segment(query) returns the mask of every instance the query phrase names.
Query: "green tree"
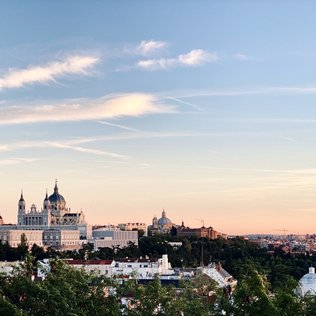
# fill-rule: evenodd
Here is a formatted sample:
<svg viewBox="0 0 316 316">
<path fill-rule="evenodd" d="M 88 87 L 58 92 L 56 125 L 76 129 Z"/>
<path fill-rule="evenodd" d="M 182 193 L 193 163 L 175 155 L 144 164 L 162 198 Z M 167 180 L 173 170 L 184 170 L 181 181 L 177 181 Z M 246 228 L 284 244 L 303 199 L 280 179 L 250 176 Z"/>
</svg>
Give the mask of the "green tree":
<svg viewBox="0 0 316 316">
<path fill-rule="evenodd" d="M 260 315 L 264 316 L 268 315 L 271 316 L 278 315 L 277 309 L 273 303 L 272 296 L 269 290 L 269 284 L 267 281 L 265 276 L 259 273 L 252 268 L 244 278 L 240 280 L 236 290 L 233 295 L 233 311 L 232 315 L 241 316 L 250 316 L 255 315 L 260 316 Z"/>
</svg>

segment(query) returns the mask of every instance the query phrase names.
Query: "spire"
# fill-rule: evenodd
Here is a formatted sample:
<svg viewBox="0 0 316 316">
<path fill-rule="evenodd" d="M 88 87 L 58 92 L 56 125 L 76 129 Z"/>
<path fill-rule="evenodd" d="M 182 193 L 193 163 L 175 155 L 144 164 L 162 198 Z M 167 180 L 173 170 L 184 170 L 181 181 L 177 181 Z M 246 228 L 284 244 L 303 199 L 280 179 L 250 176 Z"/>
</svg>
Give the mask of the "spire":
<svg viewBox="0 0 316 316">
<path fill-rule="evenodd" d="M 22 188 L 21 193 L 20 201 L 24 201 L 23 193 L 23 189 Z"/>
<path fill-rule="evenodd" d="M 162 217 L 166 217 L 166 213 L 164 209 L 163 208 Z"/>
<path fill-rule="evenodd" d="M 57 184 L 58 180 L 56 178 L 55 181 L 54 193 L 58 193 L 58 188 Z"/>
<path fill-rule="evenodd" d="M 48 200 L 48 196 L 47 187 L 46 190 L 45 201 L 47 201 Z"/>
</svg>

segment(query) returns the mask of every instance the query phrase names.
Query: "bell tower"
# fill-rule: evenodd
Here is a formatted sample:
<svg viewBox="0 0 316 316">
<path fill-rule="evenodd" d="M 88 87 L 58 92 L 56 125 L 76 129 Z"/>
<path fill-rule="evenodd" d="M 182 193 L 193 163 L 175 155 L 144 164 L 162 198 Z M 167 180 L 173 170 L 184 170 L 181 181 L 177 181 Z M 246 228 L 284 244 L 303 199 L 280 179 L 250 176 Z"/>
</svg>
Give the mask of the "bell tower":
<svg viewBox="0 0 316 316">
<path fill-rule="evenodd" d="M 43 203 L 43 225 L 46 226 L 50 226 L 51 222 L 51 205 L 50 201 L 48 197 L 47 191 L 46 190 L 46 195 L 44 200 Z"/>
<path fill-rule="evenodd" d="M 18 222 L 17 220 L 18 225 L 23 225 L 24 223 L 24 215 L 26 214 L 25 211 L 25 201 L 23 195 L 23 190 L 21 193 L 21 196 L 18 203 Z"/>
</svg>

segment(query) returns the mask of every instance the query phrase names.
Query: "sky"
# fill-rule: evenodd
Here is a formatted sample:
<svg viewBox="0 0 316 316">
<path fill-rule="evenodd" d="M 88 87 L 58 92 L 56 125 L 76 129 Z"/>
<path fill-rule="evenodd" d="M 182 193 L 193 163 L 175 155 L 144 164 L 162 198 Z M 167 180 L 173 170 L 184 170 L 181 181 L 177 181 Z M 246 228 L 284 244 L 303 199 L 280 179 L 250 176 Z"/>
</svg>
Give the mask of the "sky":
<svg viewBox="0 0 316 316">
<path fill-rule="evenodd" d="M 6 223 L 16 223 L 18 200 L 22 189 L 28 209 L 33 203 L 40 209 L 47 189 L 50 195 L 57 178 L 60 192 L 72 210 L 83 210 L 90 224 L 115 224 L 129 222 L 151 223 L 153 216 L 160 217 L 163 208 L 173 223 L 199 227 L 202 223 L 224 233 L 233 234 L 262 233 L 315 233 L 316 211 L 316 36 L 315 3 L 311 1 L 111 1 L 7 1 L 0 2 L 0 213 Z"/>
</svg>

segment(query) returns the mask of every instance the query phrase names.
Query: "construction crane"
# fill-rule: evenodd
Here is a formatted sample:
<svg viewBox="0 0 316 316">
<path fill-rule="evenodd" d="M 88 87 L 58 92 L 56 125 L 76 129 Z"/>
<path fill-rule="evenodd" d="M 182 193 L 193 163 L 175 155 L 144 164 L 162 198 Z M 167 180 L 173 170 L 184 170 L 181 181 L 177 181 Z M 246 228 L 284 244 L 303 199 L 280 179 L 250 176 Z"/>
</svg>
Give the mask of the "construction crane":
<svg viewBox="0 0 316 316">
<path fill-rule="evenodd" d="M 286 232 L 288 232 L 288 230 L 286 229 L 278 229 L 274 231 L 282 231 L 284 236 L 284 240 L 286 237 Z"/>
</svg>

